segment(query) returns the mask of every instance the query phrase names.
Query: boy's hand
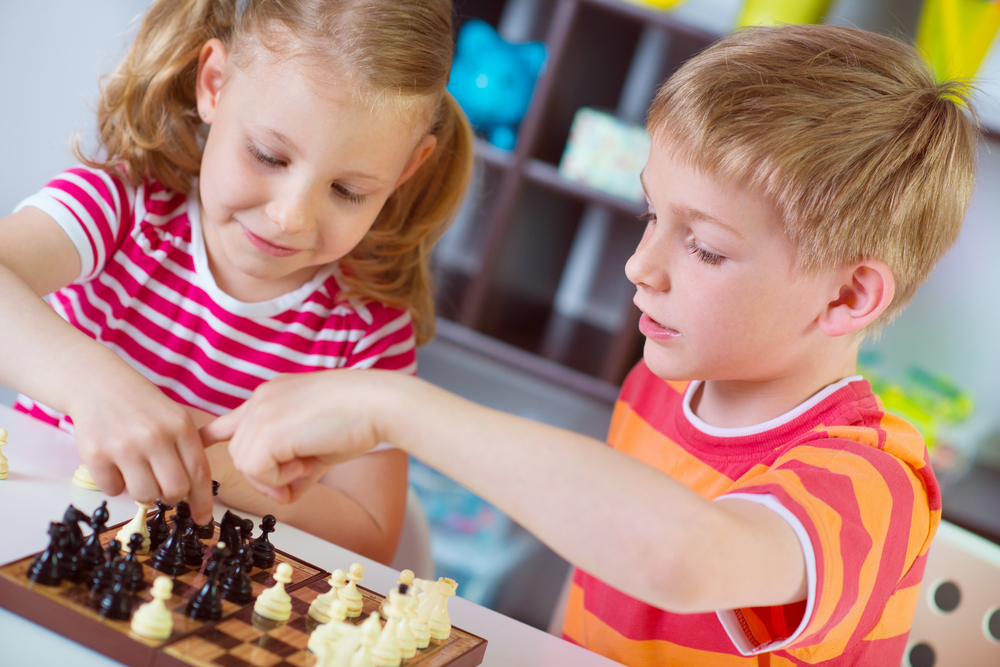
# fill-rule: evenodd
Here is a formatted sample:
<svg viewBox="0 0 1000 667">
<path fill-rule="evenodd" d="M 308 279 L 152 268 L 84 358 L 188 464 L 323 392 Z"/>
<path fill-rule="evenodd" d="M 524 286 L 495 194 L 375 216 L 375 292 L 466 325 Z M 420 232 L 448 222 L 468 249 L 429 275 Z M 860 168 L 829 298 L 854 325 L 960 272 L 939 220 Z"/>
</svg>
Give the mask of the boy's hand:
<svg viewBox="0 0 1000 667">
<path fill-rule="evenodd" d="M 294 502 L 333 465 L 352 459 L 374 448 L 380 441 L 373 420 L 366 418 L 363 406 L 375 403 L 364 401 L 363 396 L 376 396 L 378 382 L 385 377 L 382 372 L 370 371 L 362 373 L 337 370 L 279 376 L 259 386 L 244 404 L 201 429 L 201 435 L 205 445 L 230 439 L 229 450 L 234 466 L 256 490 L 281 503 Z"/>
<path fill-rule="evenodd" d="M 126 489 L 137 502 L 151 504 L 159 498 L 171 505 L 187 497 L 195 523 L 202 525 L 212 518 L 211 471 L 196 426 L 185 408 L 166 397 L 160 390 L 140 376 L 131 377 L 126 374 L 112 383 L 104 383 L 101 389 L 88 392 L 76 399 L 69 413 L 74 422 L 78 448 L 100 489 L 112 496 Z"/>
</svg>

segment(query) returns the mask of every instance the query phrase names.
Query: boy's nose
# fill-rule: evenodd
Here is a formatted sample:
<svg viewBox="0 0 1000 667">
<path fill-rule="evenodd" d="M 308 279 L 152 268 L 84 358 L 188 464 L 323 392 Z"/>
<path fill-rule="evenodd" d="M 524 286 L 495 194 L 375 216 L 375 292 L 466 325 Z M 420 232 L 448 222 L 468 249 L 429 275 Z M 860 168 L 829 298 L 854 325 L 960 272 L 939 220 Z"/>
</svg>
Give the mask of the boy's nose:
<svg viewBox="0 0 1000 667">
<path fill-rule="evenodd" d="M 666 248 L 659 247 L 652 236 L 647 234 L 643 237 L 632 256 L 627 260 L 625 268 L 626 275 L 631 282 L 638 286 L 645 286 L 658 291 L 667 291 L 670 286 Z"/>
</svg>

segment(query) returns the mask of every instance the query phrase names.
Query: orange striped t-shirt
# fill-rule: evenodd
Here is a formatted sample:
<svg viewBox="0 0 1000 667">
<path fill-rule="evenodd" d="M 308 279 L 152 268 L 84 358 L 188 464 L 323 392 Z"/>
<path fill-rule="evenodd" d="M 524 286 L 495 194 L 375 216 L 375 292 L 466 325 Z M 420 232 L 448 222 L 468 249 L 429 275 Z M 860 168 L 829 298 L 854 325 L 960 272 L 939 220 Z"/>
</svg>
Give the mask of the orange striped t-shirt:
<svg viewBox="0 0 1000 667">
<path fill-rule="evenodd" d="M 899 665 L 916 606 L 927 550 L 940 519 L 940 497 L 922 436 L 905 421 L 886 412 L 866 381 L 858 375 L 831 385 L 791 412 L 753 428 L 721 429 L 702 423 L 687 405 L 699 383 L 671 383 L 654 376 L 641 361 L 626 378 L 613 417 L 608 440 L 611 446 L 684 483 L 707 499 L 736 496 L 766 505 L 787 520 L 800 539 L 807 562 L 808 600 L 783 606 L 736 609 L 703 614 L 675 614 L 651 606 L 618 591 L 580 569 L 575 572 L 563 627 L 564 638 L 630 666 L 694 665 L 731 666 L 764 665 Z"/>
</svg>

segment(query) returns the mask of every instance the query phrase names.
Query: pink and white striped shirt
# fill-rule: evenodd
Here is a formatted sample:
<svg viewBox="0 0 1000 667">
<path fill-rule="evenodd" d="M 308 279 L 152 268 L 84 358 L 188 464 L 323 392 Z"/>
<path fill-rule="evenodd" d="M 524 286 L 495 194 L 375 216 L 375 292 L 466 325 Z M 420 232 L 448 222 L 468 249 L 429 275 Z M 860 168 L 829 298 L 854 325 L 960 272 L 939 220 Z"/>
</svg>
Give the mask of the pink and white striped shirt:
<svg viewBox="0 0 1000 667">
<path fill-rule="evenodd" d="M 375 368 L 414 373 L 416 369 L 415 337 L 409 312 L 358 299 L 343 299 L 336 265 L 330 265 L 297 290 L 265 302 L 245 303 L 230 297 L 218 287 L 208 267 L 196 187 L 187 195 L 168 190 L 149 178 L 136 188 L 115 174 L 79 166 L 60 174 L 16 208 L 37 207 L 57 221 L 78 249 L 82 267 L 78 279 L 46 298 L 54 310 L 69 322 L 115 352 L 177 402 L 218 415 L 240 406 L 258 385 L 282 373 L 296 373 L 335 368 Z M 72 432 L 70 419 L 22 395 L 16 408 Z"/>
</svg>

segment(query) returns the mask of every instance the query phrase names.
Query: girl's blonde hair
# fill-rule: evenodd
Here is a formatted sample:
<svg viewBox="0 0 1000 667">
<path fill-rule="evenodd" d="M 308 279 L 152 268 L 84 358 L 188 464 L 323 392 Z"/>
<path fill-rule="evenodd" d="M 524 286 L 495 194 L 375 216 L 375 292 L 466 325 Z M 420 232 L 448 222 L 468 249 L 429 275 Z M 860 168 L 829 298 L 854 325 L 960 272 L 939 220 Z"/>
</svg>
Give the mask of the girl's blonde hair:
<svg viewBox="0 0 1000 667">
<path fill-rule="evenodd" d="M 282 56 L 305 56 L 330 67 L 345 66 L 362 100 L 431 109 L 426 122 L 438 143 L 430 158 L 388 200 L 366 237 L 340 263 L 347 296 L 359 296 L 411 311 L 418 343 L 427 342 L 434 334 L 434 308 L 429 267 L 431 249 L 459 209 L 472 171 L 473 143 L 471 128 L 454 99 L 446 91 L 453 51 L 451 0 L 154 0 L 125 59 L 104 82 L 98 108 L 98 134 L 103 154 L 100 158 L 85 156 L 77 147 L 77 156 L 91 166 L 108 170 L 122 169 L 134 186 L 149 176 L 178 192 L 188 192 L 199 171 L 205 128 L 196 109 L 195 85 L 200 49 L 208 39 L 220 39 L 236 63 L 249 61 L 255 48 L 265 48 Z"/>
<path fill-rule="evenodd" d="M 747 28 L 728 35 L 684 64 L 659 90 L 649 112 L 648 129 L 661 144 L 665 138 L 696 165 L 722 177 L 751 184 L 776 204 L 803 269 L 829 268 L 863 259 L 879 259 L 889 265 L 896 283 L 895 299 L 875 323 L 881 327 L 903 308 L 943 254 L 957 239 L 974 184 L 978 127 L 963 85 L 955 82 L 937 83 L 916 50 L 898 40 L 858 29 L 824 25 Z"/>
</svg>

